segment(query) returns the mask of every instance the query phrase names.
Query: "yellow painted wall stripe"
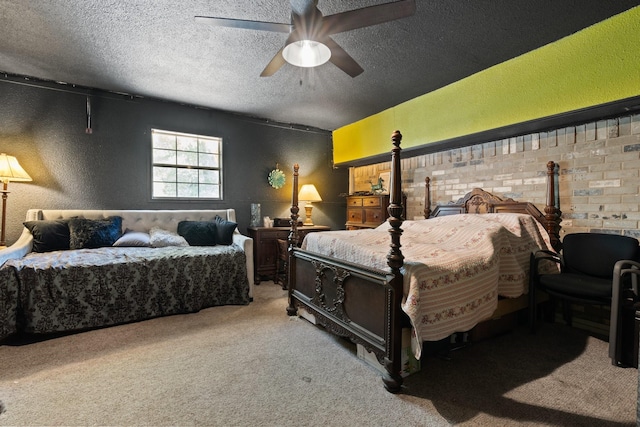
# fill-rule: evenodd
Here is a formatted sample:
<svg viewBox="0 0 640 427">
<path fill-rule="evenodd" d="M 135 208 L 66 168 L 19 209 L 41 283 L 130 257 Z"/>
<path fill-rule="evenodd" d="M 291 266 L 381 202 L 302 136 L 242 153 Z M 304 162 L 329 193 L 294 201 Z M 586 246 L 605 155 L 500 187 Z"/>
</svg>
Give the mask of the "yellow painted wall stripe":
<svg viewBox="0 0 640 427">
<path fill-rule="evenodd" d="M 553 43 L 482 71 L 452 84 L 333 131 L 334 162 L 339 164 L 388 152 L 390 148 L 390 135 L 396 129 L 400 129 L 404 135 L 403 148 L 415 147 L 594 106 L 640 95 L 640 5 Z"/>
</svg>

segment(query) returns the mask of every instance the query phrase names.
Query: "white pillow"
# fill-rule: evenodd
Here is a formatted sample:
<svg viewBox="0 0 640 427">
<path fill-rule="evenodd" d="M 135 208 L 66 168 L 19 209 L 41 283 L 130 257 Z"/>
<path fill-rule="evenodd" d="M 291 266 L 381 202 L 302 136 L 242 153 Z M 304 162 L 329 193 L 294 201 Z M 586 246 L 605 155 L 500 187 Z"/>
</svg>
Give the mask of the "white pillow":
<svg viewBox="0 0 640 427">
<path fill-rule="evenodd" d="M 150 247 L 150 236 L 148 233 L 133 231 L 127 229 L 123 235 L 112 245 L 115 247 Z"/>
<path fill-rule="evenodd" d="M 185 238 L 177 234 L 177 233 L 162 229 L 157 227 L 153 227 L 149 232 L 150 238 L 150 245 L 153 247 L 182 246 L 189 246 L 189 245 Z"/>
</svg>

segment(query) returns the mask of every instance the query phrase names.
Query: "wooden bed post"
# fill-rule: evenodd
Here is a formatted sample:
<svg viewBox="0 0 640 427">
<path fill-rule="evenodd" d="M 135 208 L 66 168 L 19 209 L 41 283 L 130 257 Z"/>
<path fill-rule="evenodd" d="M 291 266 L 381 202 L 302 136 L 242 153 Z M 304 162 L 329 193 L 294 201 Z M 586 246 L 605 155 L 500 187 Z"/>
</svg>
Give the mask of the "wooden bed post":
<svg viewBox="0 0 640 427">
<path fill-rule="evenodd" d="M 390 284 L 392 289 L 390 313 L 391 318 L 389 340 L 386 344 L 390 347 L 392 359 L 385 358 L 385 368 L 387 372 L 382 378 L 385 388 L 391 392 L 398 392 L 401 388 L 403 380 L 400 374 L 401 369 L 402 331 L 402 312 L 401 307 L 403 296 L 403 276 L 400 270 L 403 265 L 404 257 L 400 249 L 400 239 L 402 232 L 401 226 L 403 222 L 402 190 L 401 185 L 400 145 L 402 138 L 401 132 L 396 130 L 391 137 L 393 144 L 391 166 L 390 204 L 388 208 L 391 240 L 390 251 L 387 257 L 387 263 L 391 270 L 393 277 Z"/>
<path fill-rule="evenodd" d="M 288 301 L 287 314 L 290 316 L 294 316 L 297 314 L 297 310 L 294 304 L 291 295 L 294 287 L 289 284 L 295 283 L 295 263 L 293 259 L 292 252 L 294 247 L 297 247 L 298 241 L 298 235 L 297 231 L 299 214 L 298 197 L 298 186 L 299 164 L 294 164 L 293 169 L 292 205 L 290 209 L 291 215 L 290 225 L 291 229 L 288 238 L 288 253 L 289 261 L 287 264 L 287 277 Z"/>
<path fill-rule="evenodd" d="M 546 205 L 544 210 L 545 214 L 546 229 L 550 237 L 552 247 L 558 252 L 561 248 L 561 243 L 559 233 L 561 217 L 561 211 L 556 207 L 555 198 L 555 173 L 556 163 L 550 160 L 547 164 L 547 192 Z"/>
<path fill-rule="evenodd" d="M 424 218 L 428 220 L 431 214 L 431 207 L 430 209 L 431 204 L 430 183 L 430 179 L 427 175 L 427 177 L 425 177 L 425 197 L 424 214 Z"/>
<path fill-rule="evenodd" d="M 297 231 L 299 214 L 298 197 L 298 188 L 299 166 L 298 164 L 294 164 L 293 169 L 293 182 L 292 205 L 290 209 L 291 214 L 290 218 L 291 218 L 290 222 L 291 228 L 288 238 L 290 248 L 298 245 L 298 235 Z"/>
</svg>

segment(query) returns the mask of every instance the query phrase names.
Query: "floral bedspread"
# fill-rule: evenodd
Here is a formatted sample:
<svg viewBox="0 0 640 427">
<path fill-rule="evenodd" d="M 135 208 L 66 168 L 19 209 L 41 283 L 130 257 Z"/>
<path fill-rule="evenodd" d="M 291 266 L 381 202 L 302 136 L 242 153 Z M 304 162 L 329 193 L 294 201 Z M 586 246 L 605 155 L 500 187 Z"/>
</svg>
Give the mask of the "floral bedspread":
<svg viewBox="0 0 640 427">
<path fill-rule="evenodd" d="M 85 329 L 118 324 L 172 314 L 195 312 L 207 307 L 232 304 L 248 304 L 250 300 L 244 252 L 236 245 L 228 246 L 144 248 L 104 248 L 58 251 L 46 253 L 31 253 L 21 259 L 7 261 L 0 270 L 0 305 L 3 328 L 0 332 L 0 339 L 13 332 L 44 333 Z"/>
<path fill-rule="evenodd" d="M 17 322 L 16 313 L 17 315 L 18 299 L 18 288 L 15 281 L 11 280 L 15 273 L 13 269 L 0 268 L 0 340 L 11 334 L 16 332 Z"/>
<path fill-rule="evenodd" d="M 528 282 L 530 254 L 540 248 L 551 249 L 548 234 L 534 218 L 525 214 L 503 214 L 455 215 L 415 221 L 405 221 L 402 225 L 401 249 L 404 256 L 404 296 L 402 308 L 412 322 L 417 343 L 440 340 L 456 332 L 468 331 L 481 321 L 489 319 L 497 307 L 498 296 L 517 297 L 528 292 Z M 347 261 L 388 271 L 386 256 L 390 250 L 389 223 L 372 230 L 338 231 L 307 234 L 302 248 Z M 414 353 L 420 358 L 421 345 L 414 345 Z"/>
</svg>

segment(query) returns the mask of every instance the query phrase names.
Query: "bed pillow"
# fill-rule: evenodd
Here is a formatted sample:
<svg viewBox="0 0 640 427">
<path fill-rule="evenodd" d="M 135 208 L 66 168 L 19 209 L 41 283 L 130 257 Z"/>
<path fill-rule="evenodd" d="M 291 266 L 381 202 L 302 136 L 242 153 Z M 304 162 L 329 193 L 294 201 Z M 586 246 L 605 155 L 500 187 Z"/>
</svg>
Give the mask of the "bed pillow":
<svg viewBox="0 0 640 427">
<path fill-rule="evenodd" d="M 60 250 L 66 250 L 70 249 L 70 234 L 67 220 L 36 220 L 22 223 L 31 233 L 33 237 L 33 252 L 46 252 Z"/>
<path fill-rule="evenodd" d="M 70 242 L 70 249 L 79 249 L 104 247 L 113 245 L 122 234 L 122 218 L 118 216 L 113 216 L 103 219 L 97 219 L 75 218 L 69 220 Z"/>
<path fill-rule="evenodd" d="M 181 236 L 176 233 L 165 230 L 158 227 L 154 227 L 149 231 L 150 239 L 150 245 L 157 248 L 161 247 L 176 246 L 189 246 L 189 245 L 185 238 Z"/>
<path fill-rule="evenodd" d="M 113 245 L 115 247 L 150 247 L 150 234 L 143 232 L 134 231 L 127 229 L 124 233 Z"/>
<path fill-rule="evenodd" d="M 178 223 L 177 231 L 178 235 L 182 236 L 192 246 L 212 246 L 216 245 L 216 223 L 209 221 L 182 221 Z"/>
<path fill-rule="evenodd" d="M 215 226 L 216 224 L 215 239 L 217 244 L 225 245 L 229 245 L 233 243 L 233 234 L 237 226 L 237 223 L 223 219 L 219 216 L 214 217 Z"/>
</svg>

